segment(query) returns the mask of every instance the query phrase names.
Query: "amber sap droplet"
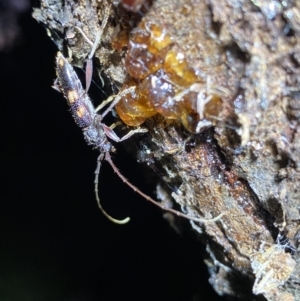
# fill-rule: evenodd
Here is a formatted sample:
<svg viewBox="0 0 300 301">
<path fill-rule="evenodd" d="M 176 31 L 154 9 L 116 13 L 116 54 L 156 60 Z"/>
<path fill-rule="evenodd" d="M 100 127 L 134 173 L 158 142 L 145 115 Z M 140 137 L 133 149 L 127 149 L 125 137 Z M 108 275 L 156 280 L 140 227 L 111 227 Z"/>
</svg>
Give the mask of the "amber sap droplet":
<svg viewBox="0 0 300 301">
<path fill-rule="evenodd" d="M 140 116 L 139 111 L 135 110 L 135 105 L 139 103 L 138 102 L 135 96 L 130 93 L 130 94 L 125 95 L 118 103 L 115 108 L 119 116 L 125 124 L 129 125 L 130 126 L 138 126 L 143 123 L 146 119 L 146 118 Z"/>
<path fill-rule="evenodd" d="M 173 51 L 169 51 L 166 56 L 164 64 L 164 70 L 169 77 L 172 82 L 182 87 L 187 88 L 193 84 L 197 82 L 203 82 L 202 78 L 201 78 L 197 76 L 195 71 L 191 68 L 190 68 L 183 55 L 179 53 L 177 53 Z"/>
<path fill-rule="evenodd" d="M 125 95 L 116 106 L 117 111 L 121 119 L 128 125 L 133 126 L 137 126 L 143 123 L 146 119 L 151 117 L 158 113 L 168 119 L 180 120 L 186 129 L 193 133 L 199 130 L 199 122 L 203 123 L 204 127 L 214 123 L 222 108 L 222 99 L 216 94 L 211 95 L 207 90 L 206 79 L 198 76 L 195 70 L 191 68 L 182 54 L 169 49 L 172 44 L 172 40 L 165 30 L 150 22 L 141 22 L 138 28 L 133 31 L 130 38 L 127 55 L 125 61 L 125 66 L 131 78 L 131 83 L 127 82 L 122 89 L 131 86 L 136 86 L 135 92 Z M 203 101 L 206 103 L 203 108 L 199 103 L 199 93 L 205 93 Z M 198 90 L 192 89 L 193 85 L 199 86 Z M 200 108 L 204 112 L 197 112 Z M 204 117 L 201 121 L 199 116 Z M 207 104 L 205 97 L 207 97 Z"/>
<path fill-rule="evenodd" d="M 213 95 L 209 97 L 211 97 L 211 100 L 205 105 L 204 110 L 204 116 L 205 118 L 214 122 L 216 121 L 216 118 L 213 117 L 218 117 L 222 109 L 222 98 L 217 95 Z"/>
<path fill-rule="evenodd" d="M 162 70 L 161 70 L 153 74 L 148 77 L 141 83 L 139 88 L 140 94 L 146 98 L 148 98 L 155 110 L 166 118 L 171 119 L 179 119 L 182 110 L 184 106 L 183 100 L 175 98 L 177 92 L 175 87 L 169 80 Z"/>
<path fill-rule="evenodd" d="M 151 34 L 145 27 L 145 22 L 141 22 L 138 27 L 137 27 L 133 30 L 132 31 L 130 35 L 130 41 L 134 42 L 132 43 L 148 45 L 152 42 L 150 42 L 151 38 Z"/>
<path fill-rule="evenodd" d="M 132 32 L 128 47 L 127 55 L 125 61 L 125 65 L 126 69 L 130 76 L 140 79 L 144 79 L 145 78 L 152 73 L 157 71 L 162 67 L 166 53 L 167 53 L 168 47 L 171 43 L 170 37 L 165 34 L 154 24 L 142 22 L 137 29 Z"/>
<path fill-rule="evenodd" d="M 127 110 L 130 105 L 128 105 L 127 100 L 128 99 L 125 99 L 116 106 L 116 109 L 119 116 L 126 125 L 133 126 L 138 126 L 145 122 L 146 118 L 135 116 L 128 114 L 128 110 Z"/>
<path fill-rule="evenodd" d="M 144 79 L 153 72 L 161 68 L 162 64 L 162 60 L 158 60 L 154 55 L 149 52 L 144 44 L 136 44 L 130 41 L 127 55 L 125 61 L 125 65 L 126 69 L 130 76 L 140 79 Z"/>
<path fill-rule="evenodd" d="M 157 114 L 149 99 L 142 96 L 137 89 L 134 92 L 125 94 L 116 106 L 117 113 L 124 123 L 131 126 L 138 126 L 143 123 L 146 119 L 151 117 Z"/>
<path fill-rule="evenodd" d="M 171 37 L 167 34 L 165 30 L 159 27 L 155 24 L 149 22 L 144 26 L 147 26 L 148 30 L 150 30 L 151 34 L 150 44 L 148 50 L 152 53 L 156 55 L 157 55 L 162 51 L 168 48 L 172 43 Z M 166 54 L 166 50 L 164 53 Z"/>
</svg>

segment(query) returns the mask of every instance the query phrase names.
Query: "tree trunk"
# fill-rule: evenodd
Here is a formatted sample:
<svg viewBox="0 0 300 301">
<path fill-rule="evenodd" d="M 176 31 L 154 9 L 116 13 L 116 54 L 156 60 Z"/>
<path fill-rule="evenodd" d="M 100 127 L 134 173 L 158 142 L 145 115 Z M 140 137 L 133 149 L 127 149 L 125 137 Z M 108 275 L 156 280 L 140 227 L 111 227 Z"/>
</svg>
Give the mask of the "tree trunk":
<svg viewBox="0 0 300 301">
<path fill-rule="evenodd" d="M 109 79 L 114 91 L 123 90 L 129 86 L 136 86 L 137 93 L 118 104 L 117 111 L 122 119 L 129 125 L 138 125 L 144 122 L 150 134 L 145 140 L 143 149 L 139 152 L 139 159 L 160 170 L 166 183 L 170 186 L 179 188 L 171 194 L 184 213 L 209 220 L 201 223 L 191 221 L 192 226 L 205 240 L 208 257 L 206 261 L 211 276 L 209 280 L 217 293 L 245 300 L 259 299 L 261 294 L 268 300 L 300 300 L 299 257 L 299 236 L 300 174 L 299 170 L 300 154 L 299 140 L 300 92 L 298 85 L 300 81 L 300 2 L 295 1 L 247 0 L 175 0 L 137 1 L 135 5 L 106 0 L 60 1 L 41 0 L 41 8 L 35 9 L 32 16 L 47 27 L 48 33 L 59 49 L 73 58 L 72 65 L 82 66 L 92 48 L 77 28 L 81 29 L 92 43 L 97 33 L 103 26 L 101 42 L 94 56 L 100 60 L 96 70 L 104 72 L 105 80 Z M 225 214 L 214 222 L 208 221 L 221 214 Z M 109 15 L 107 25 L 102 21 Z"/>
</svg>

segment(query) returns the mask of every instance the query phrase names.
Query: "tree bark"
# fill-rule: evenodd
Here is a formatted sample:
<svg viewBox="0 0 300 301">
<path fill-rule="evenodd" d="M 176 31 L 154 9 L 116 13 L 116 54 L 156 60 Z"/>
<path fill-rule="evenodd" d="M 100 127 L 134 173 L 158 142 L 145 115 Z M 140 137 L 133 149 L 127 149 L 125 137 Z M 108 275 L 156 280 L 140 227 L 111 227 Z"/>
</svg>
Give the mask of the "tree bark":
<svg viewBox="0 0 300 301">
<path fill-rule="evenodd" d="M 184 58 L 184 64 L 201 75 L 202 83 L 197 83 L 197 97 L 202 93 L 207 104 L 213 98 L 222 99 L 213 110 L 215 116 L 204 117 L 209 121 L 209 126 L 188 131 L 182 125 L 185 119 L 177 113 L 176 118 L 168 118 L 164 110 L 144 123 L 150 133 L 139 155 L 139 159 L 162 171 L 164 180 L 171 186 L 179 188 L 171 194 L 184 213 L 208 220 L 225 213 L 218 221 L 201 223 L 191 222 L 192 226 L 205 240 L 208 257 L 206 261 L 210 274 L 209 281 L 219 295 L 225 295 L 245 300 L 260 299 L 261 294 L 268 300 L 300 300 L 299 257 L 298 253 L 299 241 L 300 169 L 299 125 L 300 109 L 300 5 L 298 1 L 202 0 L 173 0 L 139 1 L 143 4 L 137 12 L 128 11 L 119 2 L 106 0 L 59 1 L 41 0 L 41 7 L 34 10 L 33 17 L 45 25 L 49 35 L 60 51 L 67 52 L 73 60 L 72 65 L 81 66 L 92 48 L 76 27 L 79 27 L 92 42 L 105 16 L 110 15 L 95 55 L 99 62 L 95 69 L 105 74 L 105 80 L 109 79 L 114 91 L 118 91 L 127 79 L 136 75 L 125 63 L 129 45 L 133 38 L 128 34 L 145 24 L 155 24 L 155 28 L 146 28 L 154 36 L 157 30 L 163 33 L 162 39 L 170 39 L 167 50 Z M 159 52 L 161 61 L 165 60 L 164 49 Z M 193 82 L 186 90 L 192 91 Z M 199 116 L 203 113 L 197 110 Z"/>
</svg>

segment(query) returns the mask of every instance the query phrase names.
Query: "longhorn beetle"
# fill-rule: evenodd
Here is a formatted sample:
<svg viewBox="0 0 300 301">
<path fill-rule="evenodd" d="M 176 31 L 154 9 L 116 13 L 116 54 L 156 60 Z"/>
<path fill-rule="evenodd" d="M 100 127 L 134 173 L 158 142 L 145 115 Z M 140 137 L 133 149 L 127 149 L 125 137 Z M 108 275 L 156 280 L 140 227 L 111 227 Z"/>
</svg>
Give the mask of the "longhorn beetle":
<svg viewBox="0 0 300 301">
<path fill-rule="evenodd" d="M 118 224 L 122 224 L 126 223 L 131 219 L 127 217 L 121 221 L 113 218 L 105 212 L 101 205 L 98 190 L 98 182 L 101 164 L 104 158 L 111 166 L 114 171 L 121 179 L 125 183 L 144 198 L 162 209 L 169 211 L 179 216 L 198 222 L 213 222 L 219 219 L 224 213 L 210 220 L 196 218 L 170 208 L 165 208 L 164 205 L 154 200 L 149 196 L 145 194 L 132 184 L 122 175 L 113 162 L 110 153 L 115 151 L 114 146 L 109 142 L 108 138 L 116 142 L 124 141 L 136 133 L 143 133 L 148 130 L 140 128 L 131 131 L 120 139 L 113 130 L 114 125 L 109 127 L 103 123 L 103 119 L 112 109 L 124 94 L 133 92 L 133 88 L 128 88 L 113 98 L 111 98 L 101 104 L 99 108 L 95 109 L 90 98 L 85 91 L 76 73 L 73 68 L 62 53 L 58 52 L 56 59 L 56 66 L 57 78 L 54 84 L 55 89 L 63 93 L 69 105 L 74 119 L 78 126 L 82 128 L 85 140 L 101 152 L 97 160 L 97 167 L 95 173 L 95 195 L 99 208 L 108 219 Z M 111 101 L 111 103 L 105 111 L 101 114 L 96 113 Z"/>
</svg>

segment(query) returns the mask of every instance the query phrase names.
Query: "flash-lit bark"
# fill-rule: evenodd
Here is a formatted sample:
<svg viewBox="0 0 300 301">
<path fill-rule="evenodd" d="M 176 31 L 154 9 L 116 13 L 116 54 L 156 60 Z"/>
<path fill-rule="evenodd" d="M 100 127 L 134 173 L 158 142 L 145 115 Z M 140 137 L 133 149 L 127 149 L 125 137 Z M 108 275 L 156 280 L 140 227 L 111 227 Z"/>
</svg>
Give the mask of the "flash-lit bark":
<svg viewBox="0 0 300 301">
<path fill-rule="evenodd" d="M 207 95 L 217 95 L 223 100 L 217 116 L 211 118 L 211 127 L 199 133 L 190 134 L 178 120 L 172 121 L 158 115 L 146 121 L 144 126 L 148 128 L 150 135 L 139 155 L 141 161 L 149 161 L 164 172 L 164 178 L 170 185 L 179 186 L 178 191 L 172 195 L 184 212 L 202 218 L 211 219 L 224 212 L 224 216 L 217 222 L 200 224 L 191 222 L 194 229 L 205 238 L 208 255 L 206 262 L 211 275 L 209 280 L 217 293 L 247 300 L 259 299 L 262 293 L 267 300 L 300 300 L 299 257 L 297 252 L 299 247 L 300 153 L 299 141 L 300 135 L 299 119 L 300 115 L 300 7 L 299 2 L 268 1 L 192 0 L 167 0 L 147 1 L 138 12 L 126 11 L 120 4 L 108 0 L 56 1 L 41 0 L 41 8 L 34 10 L 33 17 L 45 25 L 50 36 L 55 42 L 59 50 L 64 51 L 73 59 L 73 64 L 81 66 L 92 48 L 79 31 L 78 26 L 92 42 L 106 13 L 110 15 L 100 45 L 95 54 L 99 60 L 98 71 L 103 70 L 115 90 L 120 89 L 128 75 L 124 62 L 130 32 L 141 22 L 151 22 L 169 38 L 168 50 L 185 58 L 185 63 L 199 72 L 204 80 L 198 91 Z"/>
</svg>

